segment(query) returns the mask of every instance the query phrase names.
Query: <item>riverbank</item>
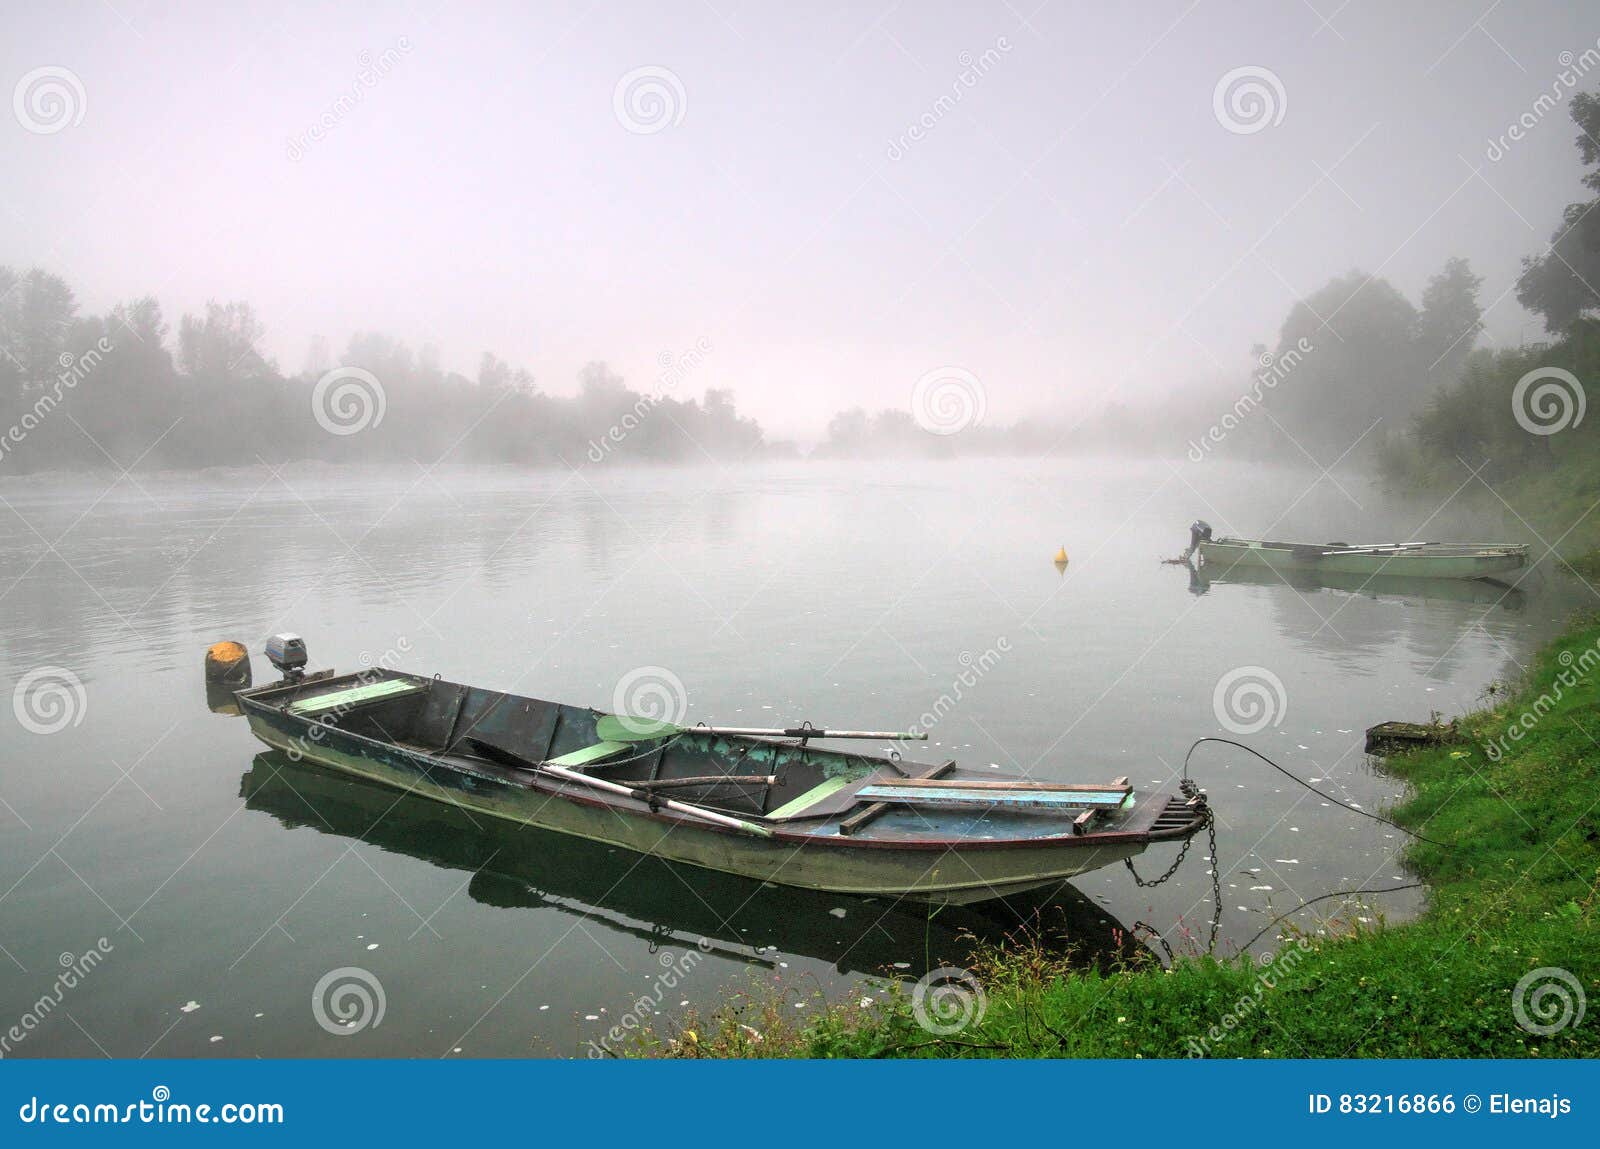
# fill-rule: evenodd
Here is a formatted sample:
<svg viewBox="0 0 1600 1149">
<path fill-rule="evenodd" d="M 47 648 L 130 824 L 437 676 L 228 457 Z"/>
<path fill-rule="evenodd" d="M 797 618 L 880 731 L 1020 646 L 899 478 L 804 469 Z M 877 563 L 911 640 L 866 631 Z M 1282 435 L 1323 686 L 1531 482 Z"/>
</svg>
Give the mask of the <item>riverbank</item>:
<svg viewBox="0 0 1600 1149">
<path fill-rule="evenodd" d="M 1526 678 L 1490 709 L 1462 717 L 1454 744 L 1388 759 L 1388 769 L 1411 786 L 1411 796 L 1389 814 L 1414 835 L 1405 859 L 1429 887 L 1428 909 L 1409 925 L 1384 928 L 1377 908 L 1304 933 L 1285 922 L 1271 960 L 1180 955 L 1168 970 L 1149 960 L 1107 972 L 1077 970 L 1040 938 L 980 951 L 970 958 L 971 980 L 952 982 L 942 994 L 897 989 L 881 999 L 827 1008 L 804 1025 L 785 1017 L 782 1004 L 752 997 L 708 1017 L 688 1018 L 672 1036 L 654 1034 L 640 1049 L 648 1055 L 734 1057 L 1185 1057 L 1600 1057 L 1600 1017 L 1584 1017 L 1585 1004 L 1600 1005 L 1600 617 L 1578 621 L 1537 659 Z"/>
</svg>

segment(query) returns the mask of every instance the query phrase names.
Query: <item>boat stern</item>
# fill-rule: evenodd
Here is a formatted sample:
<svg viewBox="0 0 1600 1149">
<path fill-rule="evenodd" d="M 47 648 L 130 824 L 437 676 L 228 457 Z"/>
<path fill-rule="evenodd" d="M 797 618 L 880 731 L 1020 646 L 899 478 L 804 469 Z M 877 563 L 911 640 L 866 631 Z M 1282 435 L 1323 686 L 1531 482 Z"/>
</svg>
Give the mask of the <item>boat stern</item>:
<svg viewBox="0 0 1600 1149">
<path fill-rule="evenodd" d="M 1164 792 L 1164 801 L 1147 831 L 1150 842 L 1187 840 L 1211 824 L 1212 814 L 1206 796 L 1191 779 L 1183 779 L 1177 791 Z"/>
</svg>

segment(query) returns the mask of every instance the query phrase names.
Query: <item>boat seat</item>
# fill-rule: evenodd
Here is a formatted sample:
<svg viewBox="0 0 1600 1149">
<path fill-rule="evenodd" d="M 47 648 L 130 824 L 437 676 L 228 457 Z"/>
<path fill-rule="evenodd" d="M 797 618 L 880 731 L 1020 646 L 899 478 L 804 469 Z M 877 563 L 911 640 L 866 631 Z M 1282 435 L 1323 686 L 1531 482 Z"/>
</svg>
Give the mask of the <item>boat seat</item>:
<svg viewBox="0 0 1600 1149">
<path fill-rule="evenodd" d="M 593 745 L 579 749 L 549 760 L 547 764 L 571 768 L 579 768 L 606 760 L 630 748 L 630 743 L 603 741 Z"/>
<path fill-rule="evenodd" d="M 1110 810 L 1122 807 L 1130 798 L 1130 788 L 1113 784 L 1105 787 L 1069 786 L 1056 787 L 1047 784 L 975 782 L 883 779 L 858 791 L 857 797 L 865 800 L 927 806 L 992 806 L 1004 809 Z"/>
<path fill-rule="evenodd" d="M 846 787 L 860 780 L 847 775 L 841 775 L 828 779 L 765 815 L 768 821 L 781 821 L 804 816 L 806 811 L 827 799 Z"/>
<path fill-rule="evenodd" d="M 417 692 L 425 689 L 424 684 L 404 679 L 385 679 L 377 682 L 302 698 L 290 703 L 287 708 L 289 712 L 298 715 L 305 715 L 338 708 L 345 709 L 358 705 Z"/>
</svg>

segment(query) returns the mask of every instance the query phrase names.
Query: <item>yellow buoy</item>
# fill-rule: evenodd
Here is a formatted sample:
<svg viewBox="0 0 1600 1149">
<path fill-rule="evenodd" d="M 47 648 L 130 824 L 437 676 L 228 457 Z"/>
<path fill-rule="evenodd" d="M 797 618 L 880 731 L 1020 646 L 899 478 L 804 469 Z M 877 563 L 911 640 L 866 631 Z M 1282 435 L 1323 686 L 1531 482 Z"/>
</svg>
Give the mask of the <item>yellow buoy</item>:
<svg viewBox="0 0 1600 1149">
<path fill-rule="evenodd" d="M 1057 551 L 1053 561 L 1058 565 L 1065 566 L 1068 562 L 1068 556 L 1064 546 Z"/>
</svg>

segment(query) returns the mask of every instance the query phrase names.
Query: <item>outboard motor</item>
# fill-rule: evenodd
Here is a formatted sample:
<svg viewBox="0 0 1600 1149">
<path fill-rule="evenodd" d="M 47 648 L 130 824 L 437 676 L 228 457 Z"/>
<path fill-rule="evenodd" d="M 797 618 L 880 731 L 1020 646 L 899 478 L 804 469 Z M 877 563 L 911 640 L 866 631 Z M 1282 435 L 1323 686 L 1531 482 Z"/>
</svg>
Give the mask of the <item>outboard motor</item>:
<svg viewBox="0 0 1600 1149">
<path fill-rule="evenodd" d="M 1197 520 L 1190 526 L 1190 543 L 1183 555 L 1185 560 L 1190 559 L 1198 550 L 1202 543 L 1210 541 L 1213 535 L 1213 528 L 1203 520 Z"/>
<path fill-rule="evenodd" d="M 302 679 L 307 661 L 307 650 L 302 637 L 292 633 L 281 633 L 272 636 L 267 640 L 265 651 L 266 656 L 273 666 L 281 672 L 285 682 L 296 682 Z"/>
</svg>

